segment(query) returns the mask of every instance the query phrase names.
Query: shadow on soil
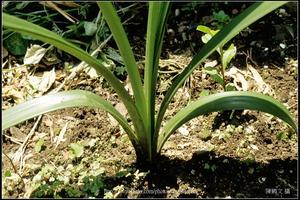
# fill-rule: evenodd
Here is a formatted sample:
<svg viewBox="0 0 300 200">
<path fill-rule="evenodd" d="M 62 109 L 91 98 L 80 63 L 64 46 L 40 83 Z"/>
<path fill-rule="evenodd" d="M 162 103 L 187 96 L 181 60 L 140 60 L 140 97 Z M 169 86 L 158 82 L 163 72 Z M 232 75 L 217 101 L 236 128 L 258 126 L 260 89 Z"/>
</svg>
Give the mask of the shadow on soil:
<svg viewBox="0 0 300 200">
<path fill-rule="evenodd" d="M 164 156 L 159 157 L 156 167 L 153 167 L 143 180 L 140 180 L 133 188 L 133 177 L 127 177 L 108 176 L 94 177 L 93 182 L 88 181 L 83 188 L 93 191 L 98 191 L 98 197 L 103 198 L 104 190 L 111 191 L 115 187 L 119 185 L 124 185 L 124 191 L 131 191 L 135 193 L 134 198 L 199 198 L 231 197 L 234 198 L 277 198 L 275 197 L 290 198 L 297 198 L 297 160 L 273 160 L 267 164 L 258 163 L 251 161 L 242 161 L 228 157 L 222 156 L 218 156 L 212 152 L 202 151 L 194 153 L 191 160 L 171 159 Z M 47 188 L 39 188 L 35 191 L 43 194 L 38 195 L 41 197 L 52 197 L 54 194 L 46 195 Z M 129 197 L 129 192 L 121 192 L 117 198 L 125 198 Z M 70 192 L 61 192 L 60 197 L 68 197 Z M 135 164 L 128 166 L 128 169 L 137 168 Z M 140 172 L 145 170 L 139 168 Z"/>
<path fill-rule="evenodd" d="M 267 164 L 259 163 L 248 161 L 242 161 L 228 157 L 222 156 L 219 157 L 212 152 L 198 152 L 193 155 L 192 159 L 188 160 L 170 159 L 166 157 L 161 157 L 158 164 L 146 177 L 143 183 L 139 186 L 138 191 L 143 191 L 136 197 L 141 198 L 150 197 L 165 198 L 170 196 L 171 189 L 177 193 L 171 196 L 182 198 L 190 198 L 203 197 L 205 198 L 224 197 L 228 196 L 237 198 L 252 197 L 270 198 L 274 197 L 297 197 L 297 160 L 273 160 Z M 115 182 L 116 185 L 125 183 L 120 180 L 120 183 Z M 187 190 L 183 189 L 183 185 L 187 185 Z M 122 197 L 127 197 L 125 193 Z"/>
</svg>

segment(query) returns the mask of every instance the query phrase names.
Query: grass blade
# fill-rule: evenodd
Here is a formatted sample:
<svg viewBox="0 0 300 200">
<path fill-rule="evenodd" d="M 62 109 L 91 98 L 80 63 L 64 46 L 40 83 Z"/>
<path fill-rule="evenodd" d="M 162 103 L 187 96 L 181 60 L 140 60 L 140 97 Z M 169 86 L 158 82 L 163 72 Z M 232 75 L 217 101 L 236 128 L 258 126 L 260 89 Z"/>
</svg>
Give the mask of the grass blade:
<svg viewBox="0 0 300 200">
<path fill-rule="evenodd" d="M 8 128 L 24 121 L 48 112 L 60 109 L 72 107 L 86 106 L 100 108 L 110 113 L 120 124 L 128 134 L 130 138 L 136 141 L 137 139 L 133 131 L 127 122 L 127 121 L 112 105 L 112 104 L 101 97 L 91 92 L 80 90 L 76 90 L 72 91 L 66 91 L 48 95 L 43 96 L 24 102 L 16 106 L 9 109 L 3 111 L 2 126 L 2 131 Z"/>
<path fill-rule="evenodd" d="M 204 97 L 196 101 L 191 103 L 186 107 L 179 111 L 174 117 L 169 120 L 163 128 L 162 132 L 159 136 L 158 152 L 160 151 L 163 145 L 172 133 L 183 124 L 191 119 L 201 115 L 217 111 L 228 110 L 247 109 L 260 111 L 271 114 L 279 118 L 284 121 L 288 124 L 297 132 L 297 127 L 290 113 L 280 102 L 273 98 L 269 96 L 258 93 L 252 92 L 240 92 L 234 91 L 232 92 L 225 92 L 211 95 Z"/>
<path fill-rule="evenodd" d="M 190 63 L 181 73 L 181 74 L 176 77 L 170 88 L 167 92 L 163 101 L 160 107 L 158 115 L 156 122 L 156 129 L 159 129 L 164 115 L 167 108 L 171 100 L 176 92 L 197 66 L 220 46 L 226 43 L 235 36 L 242 30 L 257 20 L 279 7 L 288 2 L 285 1 L 279 1 L 277 2 L 259 2 L 255 3 L 244 11 L 238 16 L 235 18 L 226 26 L 220 31 L 200 50 L 198 54 L 194 56 L 194 57 Z"/>
</svg>

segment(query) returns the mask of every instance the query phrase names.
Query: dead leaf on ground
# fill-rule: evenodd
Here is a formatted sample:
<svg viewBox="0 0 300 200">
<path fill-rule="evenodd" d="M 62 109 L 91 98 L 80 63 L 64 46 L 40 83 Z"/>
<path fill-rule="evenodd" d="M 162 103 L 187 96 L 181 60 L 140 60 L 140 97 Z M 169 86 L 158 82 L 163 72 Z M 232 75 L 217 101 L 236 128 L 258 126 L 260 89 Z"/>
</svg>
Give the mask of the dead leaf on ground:
<svg viewBox="0 0 300 200">
<path fill-rule="evenodd" d="M 257 70 L 252 67 L 253 66 L 248 66 L 249 69 L 253 75 L 253 77 L 255 81 L 257 86 L 258 86 L 258 90 L 259 92 L 263 92 L 264 94 L 271 93 L 271 90 L 269 86 L 267 86 L 269 85 L 265 83 L 260 75 Z"/>
<path fill-rule="evenodd" d="M 233 78 L 233 82 L 235 86 L 238 91 L 247 91 L 249 87 L 249 85 L 243 74 L 235 67 L 231 67 L 229 71 L 225 72 L 225 75 Z M 240 85 L 238 84 L 239 82 L 240 84 Z"/>
<path fill-rule="evenodd" d="M 242 90 L 245 91 L 249 90 L 248 89 L 248 83 L 244 77 L 241 73 L 237 73 L 236 76 L 236 81 L 240 82 L 242 86 Z"/>
<path fill-rule="evenodd" d="M 12 137 L 16 138 L 23 141 L 26 137 L 26 133 L 25 135 L 19 128 L 15 127 L 10 127 L 10 130 L 9 128 Z"/>
<path fill-rule="evenodd" d="M 40 83 L 39 84 L 38 90 L 43 93 L 47 92 L 55 81 L 56 77 L 55 69 L 54 67 L 51 71 L 45 72 L 44 73 Z"/>
<path fill-rule="evenodd" d="M 38 64 L 44 56 L 47 51 L 48 50 L 44 48 L 39 45 L 33 45 L 29 48 L 28 48 L 26 53 L 24 57 L 24 64 L 31 64 L 35 65 L 33 64 Z"/>
</svg>

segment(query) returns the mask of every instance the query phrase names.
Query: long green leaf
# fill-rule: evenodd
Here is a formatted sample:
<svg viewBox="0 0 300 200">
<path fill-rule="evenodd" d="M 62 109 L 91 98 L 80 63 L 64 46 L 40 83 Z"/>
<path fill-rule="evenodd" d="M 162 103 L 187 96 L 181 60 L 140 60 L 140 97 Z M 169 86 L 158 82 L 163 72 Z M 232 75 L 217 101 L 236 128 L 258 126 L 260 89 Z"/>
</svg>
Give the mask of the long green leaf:
<svg viewBox="0 0 300 200">
<path fill-rule="evenodd" d="M 144 94 L 141 80 L 137 65 L 134 56 L 133 52 L 130 45 L 126 34 L 118 16 L 116 11 L 111 2 L 97 2 L 105 19 L 106 23 L 107 23 L 119 49 L 128 73 L 136 102 L 136 105 L 141 113 L 145 113 L 146 109 L 145 108 L 145 98 Z"/>
<path fill-rule="evenodd" d="M 137 110 L 133 101 L 121 82 L 114 76 L 112 72 L 107 69 L 103 64 L 78 47 L 67 41 L 53 32 L 46 29 L 37 25 L 31 23 L 27 21 L 10 15 L 3 12 L 3 26 L 8 29 L 28 35 L 45 42 L 49 43 L 66 52 L 72 55 L 85 62 L 97 70 L 111 85 L 117 93 L 125 105 L 137 131 L 143 131 L 143 127 L 142 120 Z"/>
<path fill-rule="evenodd" d="M 154 153 L 156 152 L 156 140 L 154 128 L 155 124 L 155 103 L 157 76 L 159 60 L 161 52 L 162 44 L 169 7 L 169 2 L 149 2 L 149 6 L 148 21 L 147 29 L 146 52 L 145 67 L 144 78 L 145 76 L 144 85 L 144 90 L 146 99 L 147 115 L 147 137 L 149 152 Z"/>
<path fill-rule="evenodd" d="M 92 107 L 100 108 L 110 113 L 120 124 L 128 134 L 133 141 L 137 141 L 137 138 L 134 132 L 127 122 L 127 121 L 112 105 L 112 104 L 101 97 L 91 92 L 80 90 L 75 90 L 69 91 L 60 92 L 43 96 L 21 103 L 16 106 L 3 111 L 2 126 L 2 131 L 8 128 L 24 121 L 48 112 L 60 109 L 71 107 L 87 106 Z"/>
<path fill-rule="evenodd" d="M 136 62 L 130 45 L 126 34 L 119 18 L 116 11 L 111 2 L 96 2 L 100 8 L 113 36 L 122 57 L 128 73 L 134 95 L 135 100 L 135 104 L 142 121 L 139 125 L 140 129 L 138 133 L 142 147 L 146 150 L 143 151 L 147 152 L 148 151 L 147 147 L 148 145 L 146 137 L 145 139 L 146 131 L 146 126 L 147 122 L 145 113 L 146 113 L 145 97 L 140 76 Z"/>
<path fill-rule="evenodd" d="M 158 115 L 156 122 L 156 129 L 159 129 L 166 110 L 171 100 L 176 92 L 197 66 L 202 62 L 212 53 L 220 46 L 224 45 L 226 43 L 235 36 L 242 30 L 257 20 L 279 7 L 288 2 L 282 1 L 275 2 L 259 2 L 255 3 L 244 11 L 238 16 L 231 21 L 227 26 L 220 31 L 200 50 L 198 54 L 194 56 L 194 57 L 190 63 L 181 73 L 181 74 L 176 77 L 170 88 L 167 92 L 163 101 L 160 107 Z"/>
<path fill-rule="evenodd" d="M 252 92 L 245 92 L 233 91 L 231 92 L 225 92 L 202 97 L 198 100 L 189 104 L 189 105 L 178 112 L 174 117 L 169 120 L 163 128 L 162 132 L 159 136 L 158 152 L 160 152 L 163 145 L 173 132 L 183 124 L 191 119 L 201 115 L 217 111 L 228 110 L 246 109 L 262 111 L 273 115 L 281 119 L 287 123 L 297 132 L 297 127 L 290 113 L 280 102 L 273 98 L 269 96 L 258 93 Z"/>
</svg>

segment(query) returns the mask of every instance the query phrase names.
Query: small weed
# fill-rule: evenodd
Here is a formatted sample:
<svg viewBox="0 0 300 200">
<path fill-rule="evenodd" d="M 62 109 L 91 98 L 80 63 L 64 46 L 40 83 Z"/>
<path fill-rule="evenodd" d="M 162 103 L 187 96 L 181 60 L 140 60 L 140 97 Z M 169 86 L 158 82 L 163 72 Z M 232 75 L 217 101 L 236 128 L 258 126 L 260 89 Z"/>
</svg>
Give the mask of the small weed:
<svg viewBox="0 0 300 200">
<path fill-rule="evenodd" d="M 219 67 L 209 66 L 204 66 L 203 72 L 209 74 L 213 80 L 222 85 L 224 91 L 232 91 L 236 90 L 235 86 L 231 83 L 226 83 L 225 75 L 225 71 L 227 68 L 231 60 L 235 57 L 237 50 L 236 46 L 232 43 L 225 51 L 224 46 L 227 44 L 224 44 L 220 45 L 217 49 L 218 54 L 219 53 L 221 60 L 221 64 Z M 201 25 L 197 26 L 197 30 L 202 32 L 205 33 L 201 38 L 203 43 L 207 44 L 206 43 L 219 32 L 219 29 L 215 30 L 213 30 L 208 27 Z"/>
<path fill-rule="evenodd" d="M 280 140 L 287 142 L 289 138 L 288 135 L 288 133 L 284 132 L 280 132 L 278 133 L 277 133 L 276 137 L 279 141 Z"/>
<path fill-rule="evenodd" d="M 105 186 L 104 181 L 102 177 L 103 176 L 97 175 L 99 176 L 93 176 L 85 177 L 83 180 L 84 184 L 83 189 L 84 192 L 91 193 L 92 195 L 97 197 L 104 188 Z"/>
<path fill-rule="evenodd" d="M 220 12 L 213 12 L 213 18 L 214 22 L 212 22 L 212 25 L 216 27 L 218 29 L 222 29 L 224 26 L 225 25 L 230 22 L 231 18 L 222 10 L 218 11 Z"/>
</svg>

